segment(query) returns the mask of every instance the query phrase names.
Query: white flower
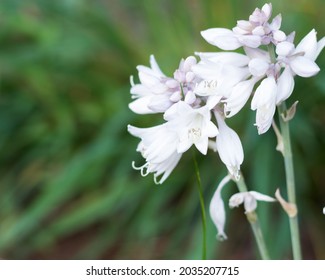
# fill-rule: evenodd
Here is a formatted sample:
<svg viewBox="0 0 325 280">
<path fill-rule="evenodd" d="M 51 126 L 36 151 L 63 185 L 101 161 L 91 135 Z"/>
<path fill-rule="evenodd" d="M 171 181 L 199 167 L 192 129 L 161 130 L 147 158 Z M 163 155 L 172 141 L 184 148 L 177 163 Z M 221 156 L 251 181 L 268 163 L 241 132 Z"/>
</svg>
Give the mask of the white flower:
<svg viewBox="0 0 325 280">
<path fill-rule="evenodd" d="M 265 79 L 264 79 L 256 90 L 254 96 L 252 100 L 251 107 L 252 110 L 256 110 L 256 125 L 258 129 L 258 133 L 261 134 L 265 133 L 270 127 L 272 123 L 276 107 L 276 103 L 277 87 L 274 77 L 271 76 Z"/>
<path fill-rule="evenodd" d="M 164 120 L 168 121 L 167 125 L 169 129 L 178 134 L 179 140 L 177 143 L 177 152 L 182 153 L 186 151 L 193 145 L 204 155 L 207 153 L 208 145 L 208 138 L 215 137 L 218 133 L 218 129 L 215 125 L 211 120 L 211 114 L 209 108 L 206 106 L 196 109 L 192 107 L 183 101 L 179 101 L 164 113 Z"/>
<path fill-rule="evenodd" d="M 219 134 L 216 140 L 216 145 L 220 158 L 227 168 L 230 174 L 238 180 L 240 175 L 240 166 L 242 163 L 244 158 L 244 154 L 241 142 L 236 132 L 227 126 L 223 118 L 216 112 L 215 113 L 219 129 Z"/>
<path fill-rule="evenodd" d="M 256 209 L 257 205 L 257 200 L 260 201 L 273 202 L 277 201 L 275 199 L 269 196 L 254 191 L 250 191 L 248 192 L 243 192 L 237 193 L 232 196 L 229 201 L 229 207 L 232 208 L 237 207 L 241 204 L 244 203 L 244 205 L 245 213 L 249 213 L 254 211 Z"/>
<path fill-rule="evenodd" d="M 219 240 L 223 240 L 227 239 L 227 237 L 224 231 L 224 229 L 226 218 L 224 203 L 221 196 L 221 192 L 224 186 L 231 180 L 231 176 L 227 175 L 219 184 L 214 194 L 210 203 L 209 209 L 210 215 L 214 224 L 216 227 L 218 232 L 217 237 Z"/>
<path fill-rule="evenodd" d="M 288 65 L 294 73 L 302 77 L 310 77 L 317 74 L 320 70 L 315 61 L 318 55 L 324 46 L 324 38 L 318 46 L 316 37 L 316 33 L 314 29 L 302 39 L 295 49 L 294 44 L 286 41 L 279 43 L 276 48 L 276 52 L 278 56 L 278 61 L 282 62 L 284 65 Z"/>
<path fill-rule="evenodd" d="M 172 171 L 176 166 L 180 159 L 182 154 L 177 152 L 178 134 L 174 131 L 169 129 L 167 123 L 160 125 L 148 128 L 139 128 L 129 125 L 128 126 L 128 131 L 134 136 L 141 138 L 141 140 L 136 151 L 141 152 L 142 156 L 146 159 L 146 163 L 140 167 L 135 166 L 134 161 L 132 164 L 134 169 L 140 170 L 142 176 L 146 176 L 150 173 L 154 173 L 154 180 L 156 184 L 161 184 L 165 181 Z M 158 182 L 158 177 L 162 175 L 162 176 Z"/>
<path fill-rule="evenodd" d="M 151 68 L 141 65 L 137 67 L 139 77 L 140 81 L 140 84 L 134 84 L 132 76 L 131 79 L 131 91 L 132 99 L 137 99 L 129 104 L 129 108 L 134 112 L 140 114 L 147 114 L 152 113 L 163 112 L 175 103 L 171 100 L 171 96 L 179 91 L 179 83 L 175 80 L 167 77 L 163 74 L 158 65 L 153 55 L 150 55 L 150 62 Z"/>
<path fill-rule="evenodd" d="M 279 104 L 283 101 L 290 97 L 293 91 L 294 85 L 294 81 L 293 77 L 296 75 L 303 77 L 310 77 L 316 75 L 320 70 L 315 61 L 319 54 L 325 46 L 325 36 L 317 43 L 316 32 L 313 28 L 306 36 L 305 36 L 299 44 L 295 47 L 291 41 L 287 41 L 279 43 L 276 48 L 277 58 L 278 63 L 282 64 L 285 68 L 277 82 L 278 86 L 278 91 L 276 103 Z"/>
<path fill-rule="evenodd" d="M 288 98 L 289 98 L 293 91 L 294 87 L 294 80 L 293 76 L 294 76 L 289 66 L 286 66 L 282 73 L 277 81 L 278 90 L 276 98 L 276 104 L 279 104 Z"/>
</svg>

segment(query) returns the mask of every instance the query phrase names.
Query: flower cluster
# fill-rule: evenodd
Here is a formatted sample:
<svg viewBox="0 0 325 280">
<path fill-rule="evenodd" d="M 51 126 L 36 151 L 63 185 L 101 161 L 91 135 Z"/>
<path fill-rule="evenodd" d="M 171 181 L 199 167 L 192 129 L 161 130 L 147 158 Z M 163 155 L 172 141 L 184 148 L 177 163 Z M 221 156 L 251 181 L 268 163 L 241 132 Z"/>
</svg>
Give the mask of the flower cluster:
<svg viewBox="0 0 325 280">
<path fill-rule="evenodd" d="M 315 61 L 325 44 L 325 38 L 317 41 L 315 30 L 310 31 L 295 47 L 294 42 L 295 33 L 286 34 L 280 29 L 282 19 L 280 14 L 271 20 L 272 4 L 265 4 L 261 9 L 257 9 L 249 16 L 249 20 L 239 20 L 233 29 L 213 28 L 201 32 L 204 40 L 226 52 L 195 53 L 199 58 L 198 62 L 194 55 L 182 60 L 171 78 L 166 76 L 159 67 L 153 55 L 150 58 L 150 67 L 137 66 L 140 84 L 135 84 L 131 76 L 131 95 L 134 100 L 128 105 L 132 111 L 139 114 L 163 113 L 163 124 L 148 128 L 139 128 L 129 125 L 128 130 L 131 134 L 141 139 L 137 149 L 147 161 L 138 168 L 133 161 L 133 168 L 140 170 L 143 176 L 153 173 L 155 182 L 159 184 L 164 182 L 176 166 L 184 152 L 194 145 L 203 155 L 207 154 L 208 148 L 218 153 L 221 160 L 227 167 L 231 179 L 239 181 L 240 167 L 243 162 L 244 154 L 240 139 L 236 132 L 227 125 L 225 120 L 237 114 L 245 105 L 252 96 L 250 108 L 256 112 L 256 124 L 258 134 L 263 134 L 270 128 L 277 106 L 290 97 L 294 87 L 294 76 L 309 77 L 317 74 L 320 70 Z M 273 201 L 272 198 L 254 192 L 240 193 L 229 201 L 232 208 L 243 202 L 248 212 L 256 208 L 256 200 Z M 223 204 L 220 193 L 224 183 L 215 193 L 210 208 L 211 215 L 221 235 L 225 238 L 223 231 Z M 243 54 L 233 51 L 243 47 Z"/>
<path fill-rule="evenodd" d="M 131 102 L 129 106 L 131 110 L 139 114 L 163 113 L 164 123 L 155 127 L 145 128 L 139 128 L 129 125 L 128 130 L 131 134 L 141 139 L 137 149 L 146 160 L 145 164 L 137 168 L 133 162 L 133 167 L 140 170 L 143 176 L 153 172 L 155 182 L 161 184 L 169 175 L 175 167 L 183 154 L 193 145 L 205 156 L 209 147 L 219 152 L 220 158 L 226 165 L 230 173 L 235 177 L 239 176 L 240 165 L 243 161 L 243 149 L 239 138 L 235 131 L 228 127 L 224 121 L 223 106 L 221 102 L 222 95 L 216 95 L 220 90 L 220 83 L 215 79 L 206 80 L 195 72 L 201 72 L 202 65 L 198 65 L 195 57 L 191 56 L 181 61 L 179 67 L 174 73 L 172 78 L 164 75 L 160 69 L 154 57 L 150 56 L 150 67 L 138 66 L 140 84 L 135 84 L 131 77 L 131 93 L 135 101 Z M 229 84 L 234 82 L 229 75 L 224 82 Z M 235 67 L 229 65 L 228 71 L 234 71 Z M 216 120 L 216 124 L 211 120 L 212 114 Z M 220 79 L 224 78 L 221 73 Z"/>
</svg>

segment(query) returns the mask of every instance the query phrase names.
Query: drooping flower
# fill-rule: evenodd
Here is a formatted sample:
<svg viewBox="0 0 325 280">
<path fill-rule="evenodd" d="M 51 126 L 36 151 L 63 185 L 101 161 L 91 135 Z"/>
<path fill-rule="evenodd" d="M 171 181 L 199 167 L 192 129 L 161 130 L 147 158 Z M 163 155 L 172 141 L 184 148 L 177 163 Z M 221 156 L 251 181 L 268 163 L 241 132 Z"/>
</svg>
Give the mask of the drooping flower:
<svg viewBox="0 0 325 280">
<path fill-rule="evenodd" d="M 213 222 L 216 227 L 218 232 L 217 237 L 219 240 L 223 240 L 227 239 L 227 236 L 224 231 L 225 224 L 226 220 L 226 216 L 224 204 L 223 200 L 221 196 L 221 192 L 224 186 L 231 180 L 231 176 L 227 175 L 219 184 L 214 194 L 210 203 L 209 210 L 211 218 Z"/>
<path fill-rule="evenodd" d="M 240 167 L 243 162 L 244 158 L 244 154 L 242 146 L 240 139 L 235 131 L 229 127 L 228 127 L 223 118 L 218 112 L 214 112 L 216 117 L 219 129 L 219 134 L 216 140 L 216 147 L 219 154 L 220 158 L 227 168 L 230 174 L 237 180 L 239 179 L 240 175 Z"/>
<path fill-rule="evenodd" d="M 133 161 L 133 168 L 141 171 L 141 176 L 146 176 L 150 173 L 154 173 L 154 181 L 158 184 L 162 184 L 167 178 L 171 173 L 176 166 L 180 159 L 183 153 L 177 153 L 178 134 L 174 131 L 169 129 L 167 123 L 160 125 L 148 128 L 139 128 L 129 125 L 128 126 L 128 132 L 137 137 L 141 138 L 141 140 L 137 147 L 137 151 L 146 159 L 146 163 L 140 167 L 136 167 Z M 157 179 L 161 176 L 160 180 Z"/>
<path fill-rule="evenodd" d="M 272 124 L 273 118 L 275 112 L 276 106 L 277 86 L 274 77 L 270 76 L 262 81 L 258 88 L 257 88 L 251 103 L 251 109 L 256 111 L 256 125 L 258 129 L 259 134 L 265 133 L 269 129 Z"/>
</svg>

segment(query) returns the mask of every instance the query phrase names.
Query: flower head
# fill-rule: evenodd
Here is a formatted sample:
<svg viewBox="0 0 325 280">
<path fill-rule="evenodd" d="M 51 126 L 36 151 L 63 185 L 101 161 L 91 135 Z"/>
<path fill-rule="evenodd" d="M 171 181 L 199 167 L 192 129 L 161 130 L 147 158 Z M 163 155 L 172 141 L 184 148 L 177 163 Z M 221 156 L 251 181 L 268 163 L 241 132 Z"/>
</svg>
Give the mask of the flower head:
<svg viewBox="0 0 325 280">
<path fill-rule="evenodd" d="M 192 56 L 181 60 L 179 67 L 174 73 L 174 77 L 171 78 L 162 73 L 153 55 L 150 55 L 150 68 L 142 65 L 137 67 L 140 82 L 139 84 L 135 84 L 131 76 L 131 97 L 136 100 L 129 104 L 129 108 L 136 113 L 140 114 L 163 113 L 174 104 L 183 99 L 189 104 L 195 104 L 195 102 L 199 102 L 193 92 L 196 83 L 200 81 L 191 70 L 192 66 L 196 64 L 196 59 Z"/>
<path fill-rule="evenodd" d="M 232 30 L 224 28 L 212 28 L 201 32 L 201 34 L 207 42 L 218 47 L 223 50 L 234 50 L 244 46 L 252 48 L 257 48 L 261 45 L 267 45 L 271 42 L 276 43 L 284 41 L 287 37 L 284 32 L 280 30 L 281 24 L 281 15 L 276 16 L 270 24 L 269 22 L 272 11 L 272 4 L 265 4 L 262 9 L 256 8 L 248 20 L 241 20 L 237 21 L 237 26 L 232 29 Z"/>
</svg>

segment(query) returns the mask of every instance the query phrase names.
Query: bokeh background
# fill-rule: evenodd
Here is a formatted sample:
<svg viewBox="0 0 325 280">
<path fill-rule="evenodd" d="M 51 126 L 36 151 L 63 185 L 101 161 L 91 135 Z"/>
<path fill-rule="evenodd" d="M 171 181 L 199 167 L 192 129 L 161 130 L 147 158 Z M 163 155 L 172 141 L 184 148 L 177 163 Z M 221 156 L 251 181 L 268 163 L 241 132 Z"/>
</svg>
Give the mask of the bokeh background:
<svg viewBox="0 0 325 280">
<path fill-rule="evenodd" d="M 212 27 L 233 27 L 238 19 L 247 19 L 254 8 L 263 6 L 263 1 L 163 0 L 71 0 L 39 1 L 1 0 L 0 5 L 0 258 L 7 259 L 200 259 L 202 234 L 199 201 L 191 152 L 184 155 L 180 163 L 166 182 L 159 186 L 154 185 L 152 176 L 142 177 L 130 167 L 134 159 L 139 165 L 144 161 L 135 150 L 138 140 L 126 132 L 127 123 L 143 127 L 159 124 L 162 116 L 138 116 L 129 110 L 130 95 L 129 75 L 137 76 L 136 65 L 149 65 L 149 54 L 154 54 L 165 74 L 172 75 L 182 57 L 187 57 L 195 51 L 217 51 L 201 38 L 199 31 Z M 295 91 L 289 102 L 300 101 L 295 119 L 291 122 L 303 251 L 306 259 L 325 259 L 325 216 L 321 213 L 325 203 L 324 174 L 325 170 L 325 52 L 316 61 L 323 70 L 315 77 L 309 79 L 297 78 Z M 241 136 L 245 151 L 245 160 L 242 168 L 249 188 L 273 195 L 278 186 L 285 195 L 283 164 L 281 155 L 275 151 L 276 141 L 273 130 L 258 138 L 254 125 L 254 113 L 248 108 L 228 122 Z M 221 243 L 215 239 L 216 232 L 208 216 L 208 257 L 212 259 L 254 259 L 258 257 L 254 240 L 242 208 L 227 210 L 227 241 Z M 325 11 L 324 0 L 273 0 L 274 15 L 281 12 L 283 17 L 282 29 L 287 33 L 295 29 L 297 42 L 314 27 L 320 38 L 325 35 L 324 15 Z M 259 204 L 258 211 L 272 259 L 291 259 L 290 239 L 287 218 L 277 204 Z M 215 188 L 226 172 L 217 155 L 212 153 L 205 158 L 197 154 L 207 208 Z M 223 196 L 227 200 L 237 189 L 231 184 L 224 189 Z"/>
</svg>

